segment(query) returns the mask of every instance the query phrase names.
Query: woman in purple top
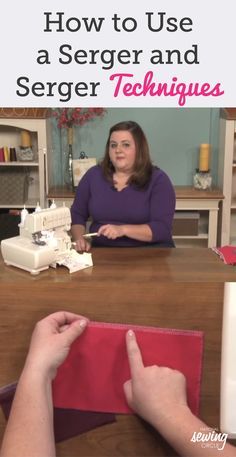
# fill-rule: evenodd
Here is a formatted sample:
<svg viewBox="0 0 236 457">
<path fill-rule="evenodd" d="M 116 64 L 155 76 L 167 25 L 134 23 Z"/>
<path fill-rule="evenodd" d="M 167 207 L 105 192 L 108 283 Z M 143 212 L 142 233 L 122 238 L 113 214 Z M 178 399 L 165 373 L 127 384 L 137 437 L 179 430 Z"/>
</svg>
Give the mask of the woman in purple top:
<svg viewBox="0 0 236 457">
<path fill-rule="evenodd" d="M 91 168 L 80 181 L 71 210 L 72 218 L 72 235 L 77 244 L 77 251 L 88 251 L 92 243 L 84 237 L 87 219 L 91 218 L 90 232 L 97 232 L 99 236 L 93 237 L 93 246 L 106 246 L 129 247 L 149 245 L 173 247 L 172 232 L 172 224 L 175 208 L 175 194 L 172 183 L 166 174 L 158 168 L 153 166 L 150 159 L 148 143 L 142 130 L 138 124 L 132 121 L 116 123 L 110 130 L 106 146 L 105 155 L 100 165 Z"/>
</svg>

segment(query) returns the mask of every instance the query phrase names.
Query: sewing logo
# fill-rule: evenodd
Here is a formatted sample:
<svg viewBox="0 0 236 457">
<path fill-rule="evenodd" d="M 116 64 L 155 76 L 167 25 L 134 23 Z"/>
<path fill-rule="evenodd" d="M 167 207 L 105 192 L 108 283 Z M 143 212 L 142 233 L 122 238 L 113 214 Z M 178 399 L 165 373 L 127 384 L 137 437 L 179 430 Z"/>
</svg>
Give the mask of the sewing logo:
<svg viewBox="0 0 236 457">
<path fill-rule="evenodd" d="M 207 429 L 202 429 L 198 432 L 194 432 L 192 436 L 191 441 L 195 443 L 201 443 L 201 447 L 204 448 L 218 449 L 220 451 L 224 449 L 228 435 L 227 433 L 222 433 L 215 430 L 209 429 L 205 428 Z"/>
</svg>

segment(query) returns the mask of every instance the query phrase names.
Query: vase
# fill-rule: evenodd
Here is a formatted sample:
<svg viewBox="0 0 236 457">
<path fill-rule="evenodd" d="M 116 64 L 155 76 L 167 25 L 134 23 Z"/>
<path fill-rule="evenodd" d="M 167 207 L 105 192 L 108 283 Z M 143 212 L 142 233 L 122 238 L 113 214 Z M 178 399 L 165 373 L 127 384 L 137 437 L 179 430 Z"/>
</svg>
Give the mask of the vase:
<svg viewBox="0 0 236 457">
<path fill-rule="evenodd" d="M 200 171 L 197 169 L 195 174 L 193 178 L 194 187 L 195 189 L 204 190 L 211 190 L 212 182 L 212 177 L 210 173 L 210 170 L 203 172 L 205 171 Z"/>
<path fill-rule="evenodd" d="M 68 149 L 66 153 L 65 170 L 65 179 L 66 187 L 71 190 L 75 189 L 74 188 L 73 175 L 73 128 L 69 126 L 67 134 L 68 145 Z"/>
</svg>

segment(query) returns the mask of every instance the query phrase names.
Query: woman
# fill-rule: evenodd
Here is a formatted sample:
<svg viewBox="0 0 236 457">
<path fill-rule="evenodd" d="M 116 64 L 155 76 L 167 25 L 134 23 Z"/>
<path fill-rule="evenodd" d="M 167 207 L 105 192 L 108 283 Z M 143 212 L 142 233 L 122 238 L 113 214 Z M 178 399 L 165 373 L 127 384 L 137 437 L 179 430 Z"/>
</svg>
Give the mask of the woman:
<svg viewBox="0 0 236 457">
<path fill-rule="evenodd" d="M 116 123 L 110 130 L 106 146 L 105 155 L 100 165 L 91 168 L 80 181 L 71 210 L 72 218 L 72 235 L 77 245 L 77 249 L 81 251 L 89 251 L 91 244 L 84 236 L 87 219 L 92 218 L 90 232 L 97 232 L 99 236 L 93 237 L 93 246 L 115 246 L 126 247 L 152 245 L 174 247 L 171 233 L 172 229 L 172 224 L 175 208 L 175 193 L 169 178 L 163 171 L 151 164 L 147 140 L 140 126 L 132 121 Z"/>
</svg>

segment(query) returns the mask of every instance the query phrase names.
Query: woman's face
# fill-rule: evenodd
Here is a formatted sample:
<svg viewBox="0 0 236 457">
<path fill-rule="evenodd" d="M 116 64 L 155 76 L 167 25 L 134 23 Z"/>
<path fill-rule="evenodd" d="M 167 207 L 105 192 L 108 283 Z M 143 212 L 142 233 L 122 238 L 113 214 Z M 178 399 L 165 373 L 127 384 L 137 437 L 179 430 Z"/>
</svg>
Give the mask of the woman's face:
<svg viewBox="0 0 236 457">
<path fill-rule="evenodd" d="M 136 148 L 134 139 L 131 133 L 125 130 L 126 131 L 116 131 L 111 134 L 109 144 L 109 153 L 110 159 L 115 169 L 115 171 L 119 171 L 127 173 L 131 173 L 132 172 L 136 156 Z"/>
</svg>

